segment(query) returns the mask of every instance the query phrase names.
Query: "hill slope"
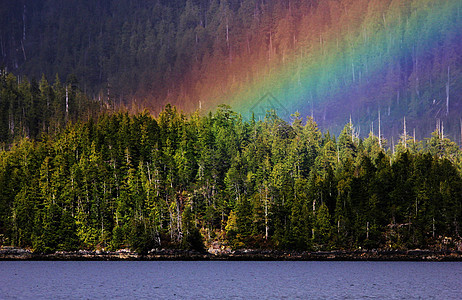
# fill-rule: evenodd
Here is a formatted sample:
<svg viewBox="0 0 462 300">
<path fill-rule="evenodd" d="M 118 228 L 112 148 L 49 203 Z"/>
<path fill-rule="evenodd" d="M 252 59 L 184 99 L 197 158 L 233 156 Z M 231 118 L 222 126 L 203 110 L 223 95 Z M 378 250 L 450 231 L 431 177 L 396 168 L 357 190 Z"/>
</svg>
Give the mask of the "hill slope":
<svg viewBox="0 0 462 300">
<path fill-rule="evenodd" d="M 403 130 L 403 117 L 407 118 L 410 134 L 414 130 L 418 139 L 429 135 L 438 119 L 444 122 L 445 133 L 460 142 L 460 106 L 462 53 L 462 19 L 460 15 L 461 1 L 395 0 L 275 0 L 271 1 L 235 0 L 142 1 L 138 0 L 63 1 L 54 0 L 20 1 L 6 1 L 0 7 L 0 63 L 17 74 L 40 77 L 42 73 L 52 79 L 58 72 L 62 78 L 74 73 L 82 89 L 88 93 L 109 98 L 117 104 L 134 104 L 157 111 L 168 101 L 187 111 L 203 108 L 214 109 L 220 103 L 230 104 L 242 114 L 260 113 L 267 108 L 274 108 L 288 120 L 290 112 L 299 111 L 304 115 L 313 114 L 322 129 L 330 128 L 337 134 L 350 115 L 365 136 L 374 123 L 376 134 L 379 111 L 381 115 L 382 131 L 387 137 L 400 135 Z"/>
</svg>

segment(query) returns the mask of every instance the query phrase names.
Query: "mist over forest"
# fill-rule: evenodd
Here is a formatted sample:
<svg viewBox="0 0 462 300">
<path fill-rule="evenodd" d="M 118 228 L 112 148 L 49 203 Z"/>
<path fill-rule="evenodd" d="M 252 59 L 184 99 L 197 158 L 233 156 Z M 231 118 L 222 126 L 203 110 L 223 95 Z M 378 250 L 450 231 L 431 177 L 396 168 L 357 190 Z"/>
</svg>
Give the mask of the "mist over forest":
<svg viewBox="0 0 462 300">
<path fill-rule="evenodd" d="M 410 132 L 415 129 L 417 139 L 422 139 L 435 130 L 437 121 L 444 122 L 445 134 L 460 143 L 461 45 L 462 19 L 460 15 L 460 1 L 450 0 L 434 1 L 370 0 L 274 0 L 270 1 L 236 0 L 143 1 L 138 0 L 59 1 L 55 0 L 19 1 L 5 0 L 0 10 L 0 63 L 17 76 L 39 79 L 44 75 L 51 84 L 59 74 L 62 82 L 75 81 L 80 89 L 91 98 L 110 100 L 115 107 L 124 106 L 135 112 L 147 108 L 157 115 L 165 104 L 170 103 L 189 113 L 198 109 L 213 110 L 220 104 L 230 104 L 237 112 L 249 115 L 249 110 L 259 98 L 269 92 L 275 95 L 289 113 L 299 112 L 304 116 L 313 116 L 322 129 L 338 134 L 350 116 L 364 138 L 373 127 L 377 134 L 378 114 L 381 114 L 382 132 L 387 139 L 396 138 L 403 132 L 404 116 Z"/>
</svg>

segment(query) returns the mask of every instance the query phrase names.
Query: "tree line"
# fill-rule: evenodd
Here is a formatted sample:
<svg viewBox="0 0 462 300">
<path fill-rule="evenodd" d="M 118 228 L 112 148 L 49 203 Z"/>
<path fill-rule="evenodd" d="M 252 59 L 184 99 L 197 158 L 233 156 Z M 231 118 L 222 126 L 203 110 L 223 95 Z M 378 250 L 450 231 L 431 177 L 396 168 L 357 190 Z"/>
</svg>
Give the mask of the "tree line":
<svg viewBox="0 0 462 300">
<path fill-rule="evenodd" d="M 372 133 L 366 139 L 359 138 L 352 123 L 347 123 L 338 137 L 321 132 L 313 118 L 304 119 L 296 112 L 290 123 L 279 118 L 274 111 L 269 111 L 264 120 L 244 119 L 224 104 L 214 113 L 196 112 L 187 116 L 168 104 L 156 118 L 145 111 L 134 116 L 124 112 L 110 112 L 69 123 L 52 134 L 44 134 L 38 139 L 27 137 L 18 139 L 7 149 L 0 151 L 0 240 L 3 245 L 28 247 L 38 252 L 84 249 L 118 249 L 127 247 L 143 253 L 153 248 L 179 248 L 200 250 L 213 241 L 218 241 L 233 248 L 252 248 L 306 250 L 375 248 L 389 249 L 456 247 L 460 242 L 460 223 L 462 211 L 462 153 L 457 145 L 445 137 L 441 127 L 421 142 L 404 132 L 399 141 L 392 144 Z"/>
</svg>

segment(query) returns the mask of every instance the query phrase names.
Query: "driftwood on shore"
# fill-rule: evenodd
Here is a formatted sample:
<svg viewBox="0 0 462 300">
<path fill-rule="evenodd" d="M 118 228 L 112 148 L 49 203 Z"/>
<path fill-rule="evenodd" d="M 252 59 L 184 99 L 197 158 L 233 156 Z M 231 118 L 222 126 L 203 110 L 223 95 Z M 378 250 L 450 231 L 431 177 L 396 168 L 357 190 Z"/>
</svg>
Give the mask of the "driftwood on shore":
<svg viewBox="0 0 462 300">
<path fill-rule="evenodd" d="M 367 250 L 345 251 L 299 252 L 295 252 L 272 250 L 238 250 L 226 253 L 212 254 L 207 252 L 203 253 L 194 251 L 171 249 L 154 249 L 146 254 L 139 254 L 125 249 L 113 252 L 105 251 L 93 251 L 81 250 L 73 252 L 66 252 L 60 251 L 50 254 L 46 254 L 34 253 L 25 249 L 9 247 L 0 248 L 0 260 L 278 260 L 282 261 L 286 260 L 299 261 L 462 261 L 462 251 L 457 251 L 409 250 Z"/>
</svg>

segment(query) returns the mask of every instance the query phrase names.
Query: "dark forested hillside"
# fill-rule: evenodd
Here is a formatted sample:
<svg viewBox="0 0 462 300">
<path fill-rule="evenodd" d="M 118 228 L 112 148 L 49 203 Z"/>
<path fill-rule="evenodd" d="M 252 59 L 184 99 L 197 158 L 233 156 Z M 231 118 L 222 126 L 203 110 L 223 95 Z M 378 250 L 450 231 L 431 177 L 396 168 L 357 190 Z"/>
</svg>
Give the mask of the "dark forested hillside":
<svg viewBox="0 0 462 300">
<path fill-rule="evenodd" d="M 51 78 L 58 73 L 65 77 L 73 73 L 78 79 L 83 90 L 94 95 L 114 92 L 111 96 L 115 98 L 129 100 L 136 95 L 149 95 L 158 98 L 167 96 L 167 90 L 162 88 L 168 81 L 168 88 L 176 90 L 184 79 L 181 75 L 190 69 L 192 63 L 190 39 L 194 39 L 196 26 L 205 26 L 208 17 L 216 19 L 215 12 L 207 13 L 210 1 L 183 1 L 104 0 L 90 1 L 68 1 L 46 0 L 29 1 L 4 0 L 0 13 L 2 54 L 0 62 L 16 74 L 40 77 L 42 73 Z M 202 47 L 209 46 L 202 41 Z M 207 42 L 214 42 L 209 37 Z"/>
<path fill-rule="evenodd" d="M 50 134 L 61 131 L 69 123 L 87 120 L 91 117 L 95 117 L 109 107 L 107 100 L 99 101 L 94 101 L 85 96 L 77 87 L 77 82 L 74 76 L 70 76 L 65 84 L 61 82 L 58 76 L 54 79 L 54 84 L 50 84 L 47 79 L 43 75 L 40 81 L 34 79 L 30 81 L 26 78 L 20 78 L 15 76 L 0 69 L 0 144 L 2 149 L 8 149 L 13 141 L 26 137 L 33 139 L 40 138 L 42 134 Z"/>
<path fill-rule="evenodd" d="M 75 123 L 53 136 L 48 136 L 40 141 L 24 138 L 13 145 L 10 151 L 0 151 L 0 235 L 2 244 L 29 247 L 38 252 L 80 249 L 118 249 L 126 246 L 143 253 L 153 248 L 170 247 L 201 250 L 204 242 L 219 241 L 234 248 L 264 248 L 302 250 L 376 248 L 452 248 L 460 246 L 460 225 L 462 214 L 462 153 L 457 146 L 437 131 L 423 141 L 417 141 L 405 133 L 394 148 L 386 148 L 387 141 L 372 135 L 362 140 L 357 137 L 353 124 L 347 124 L 338 138 L 321 132 L 311 117 L 304 120 L 296 114 L 291 125 L 269 112 L 264 121 L 245 121 L 228 107 L 222 106 L 213 114 L 201 116 L 196 113 L 186 116 L 178 112 L 175 107 L 167 106 L 156 119 L 145 113 L 130 116 L 124 113 L 102 115 L 97 119 Z"/>
<path fill-rule="evenodd" d="M 164 1 L 124 0 L 61 1 L 57 0 L 2 0 L 0 7 L 0 63 L 17 75 L 39 78 L 44 74 L 50 79 L 59 74 L 63 79 L 74 73 L 80 88 L 91 96 L 109 98 L 116 104 L 124 104 L 137 109 L 147 107 L 158 113 L 165 103 L 173 103 L 190 113 L 201 106 L 209 110 L 221 103 L 232 104 L 241 113 L 246 114 L 254 101 L 268 92 L 280 92 L 279 99 L 290 112 L 299 111 L 305 115 L 313 114 L 322 129 L 331 128 L 338 134 L 350 114 L 362 129 L 361 134 L 365 137 L 373 123 L 377 125 L 379 110 L 382 115 L 382 133 L 396 138 L 401 131 L 403 116 L 407 117 L 409 129 L 416 129 L 417 138 L 428 136 L 437 120 L 443 120 L 447 134 L 460 142 L 462 40 L 461 1 L 457 0 L 327 0 L 187 0 Z M 246 91 L 258 91 L 252 98 Z"/>
</svg>

